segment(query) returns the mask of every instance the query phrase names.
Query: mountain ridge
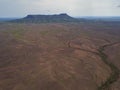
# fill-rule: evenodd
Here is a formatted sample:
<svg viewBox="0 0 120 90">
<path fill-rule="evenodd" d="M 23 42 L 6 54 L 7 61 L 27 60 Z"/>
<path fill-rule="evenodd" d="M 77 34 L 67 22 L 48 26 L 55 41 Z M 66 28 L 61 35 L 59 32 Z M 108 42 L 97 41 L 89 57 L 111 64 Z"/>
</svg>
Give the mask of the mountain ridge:
<svg viewBox="0 0 120 90">
<path fill-rule="evenodd" d="M 63 13 L 59 14 L 47 15 L 27 15 L 27 16 L 23 18 L 10 21 L 11 22 L 24 23 L 43 23 L 56 22 L 78 22 L 78 19 L 72 17 L 65 13 Z"/>
</svg>

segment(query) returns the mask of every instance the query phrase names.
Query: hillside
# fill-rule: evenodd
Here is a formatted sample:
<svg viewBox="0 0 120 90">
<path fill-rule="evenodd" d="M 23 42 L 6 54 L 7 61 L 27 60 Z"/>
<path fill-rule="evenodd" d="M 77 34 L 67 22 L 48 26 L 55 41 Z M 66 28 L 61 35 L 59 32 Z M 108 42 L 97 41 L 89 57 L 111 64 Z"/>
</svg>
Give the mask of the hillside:
<svg viewBox="0 0 120 90">
<path fill-rule="evenodd" d="M 56 22 L 78 22 L 78 20 L 68 15 L 63 13 L 64 14 L 47 15 L 27 15 L 27 16 L 23 18 L 10 21 L 10 22 L 23 23 L 43 23 Z"/>
</svg>

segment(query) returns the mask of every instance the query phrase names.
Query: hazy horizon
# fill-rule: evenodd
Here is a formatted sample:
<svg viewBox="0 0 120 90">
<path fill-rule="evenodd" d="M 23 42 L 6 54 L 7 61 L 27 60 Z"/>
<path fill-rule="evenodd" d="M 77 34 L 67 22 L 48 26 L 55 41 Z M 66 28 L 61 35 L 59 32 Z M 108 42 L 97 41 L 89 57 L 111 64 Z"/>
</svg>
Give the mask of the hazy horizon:
<svg viewBox="0 0 120 90">
<path fill-rule="evenodd" d="M 4 0 L 0 1 L 0 18 L 13 17 L 24 17 L 29 14 L 55 14 L 66 13 L 71 16 L 75 17 L 90 16 L 99 16 L 97 17 L 104 16 L 120 16 L 120 1 L 118 0 L 56 0 L 52 1 L 46 0 L 33 0 L 35 1 L 29 0 Z"/>
</svg>

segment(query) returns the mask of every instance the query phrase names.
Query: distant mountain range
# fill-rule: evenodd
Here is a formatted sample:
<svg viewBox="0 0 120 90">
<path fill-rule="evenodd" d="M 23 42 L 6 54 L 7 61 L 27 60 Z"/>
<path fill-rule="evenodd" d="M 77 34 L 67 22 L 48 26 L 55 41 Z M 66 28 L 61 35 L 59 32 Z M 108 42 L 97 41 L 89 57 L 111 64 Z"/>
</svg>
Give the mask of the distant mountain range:
<svg viewBox="0 0 120 90">
<path fill-rule="evenodd" d="M 56 22 L 78 22 L 79 20 L 68 15 L 63 13 L 64 14 L 47 15 L 27 15 L 27 16 L 23 18 L 10 21 L 11 22 L 24 23 L 43 23 Z"/>
<path fill-rule="evenodd" d="M 120 21 L 120 17 L 118 16 L 90 16 L 92 17 L 89 16 L 87 17 L 80 17 L 79 19 L 83 18 L 87 20 L 91 20 L 104 21 L 117 21 L 115 22 Z"/>
<path fill-rule="evenodd" d="M 0 22 L 8 22 L 12 23 L 10 22 L 15 23 L 47 23 L 56 22 L 54 23 L 59 22 L 57 23 L 66 22 L 96 22 L 94 23 L 99 22 L 111 22 L 109 23 L 113 22 L 111 23 L 115 22 L 119 23 L 118 22 L 120 23 L 120 17 L 82 17 L 78 18 L 72 17 L 65 13 L 63 13 L 61 14 L 47 15 L 27 15 L 26 17 L 22 18 L 0 18 Z"/>
<path fill-rule="evenodd" d="M 0 22 L 4 22 L 14 20 L 18 18 L 0 18 Z"/>
</svg>

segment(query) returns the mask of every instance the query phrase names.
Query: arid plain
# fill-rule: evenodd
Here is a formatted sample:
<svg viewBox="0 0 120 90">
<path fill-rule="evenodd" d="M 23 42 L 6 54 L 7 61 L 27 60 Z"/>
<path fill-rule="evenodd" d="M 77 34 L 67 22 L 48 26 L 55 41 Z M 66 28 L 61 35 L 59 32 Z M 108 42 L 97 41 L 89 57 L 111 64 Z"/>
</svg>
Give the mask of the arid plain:
<svg viewBox="0 0 120 90">
<path fill-rule="evenodd" d="M 81 22 L 77 23 L 53 23 L 29 24 L 1 23 L 0 26 L 0 90 L 120 90 L 120 79 L 119 75 L 120 65 L 120 23 L 104 22 Z"/>
</svg>

